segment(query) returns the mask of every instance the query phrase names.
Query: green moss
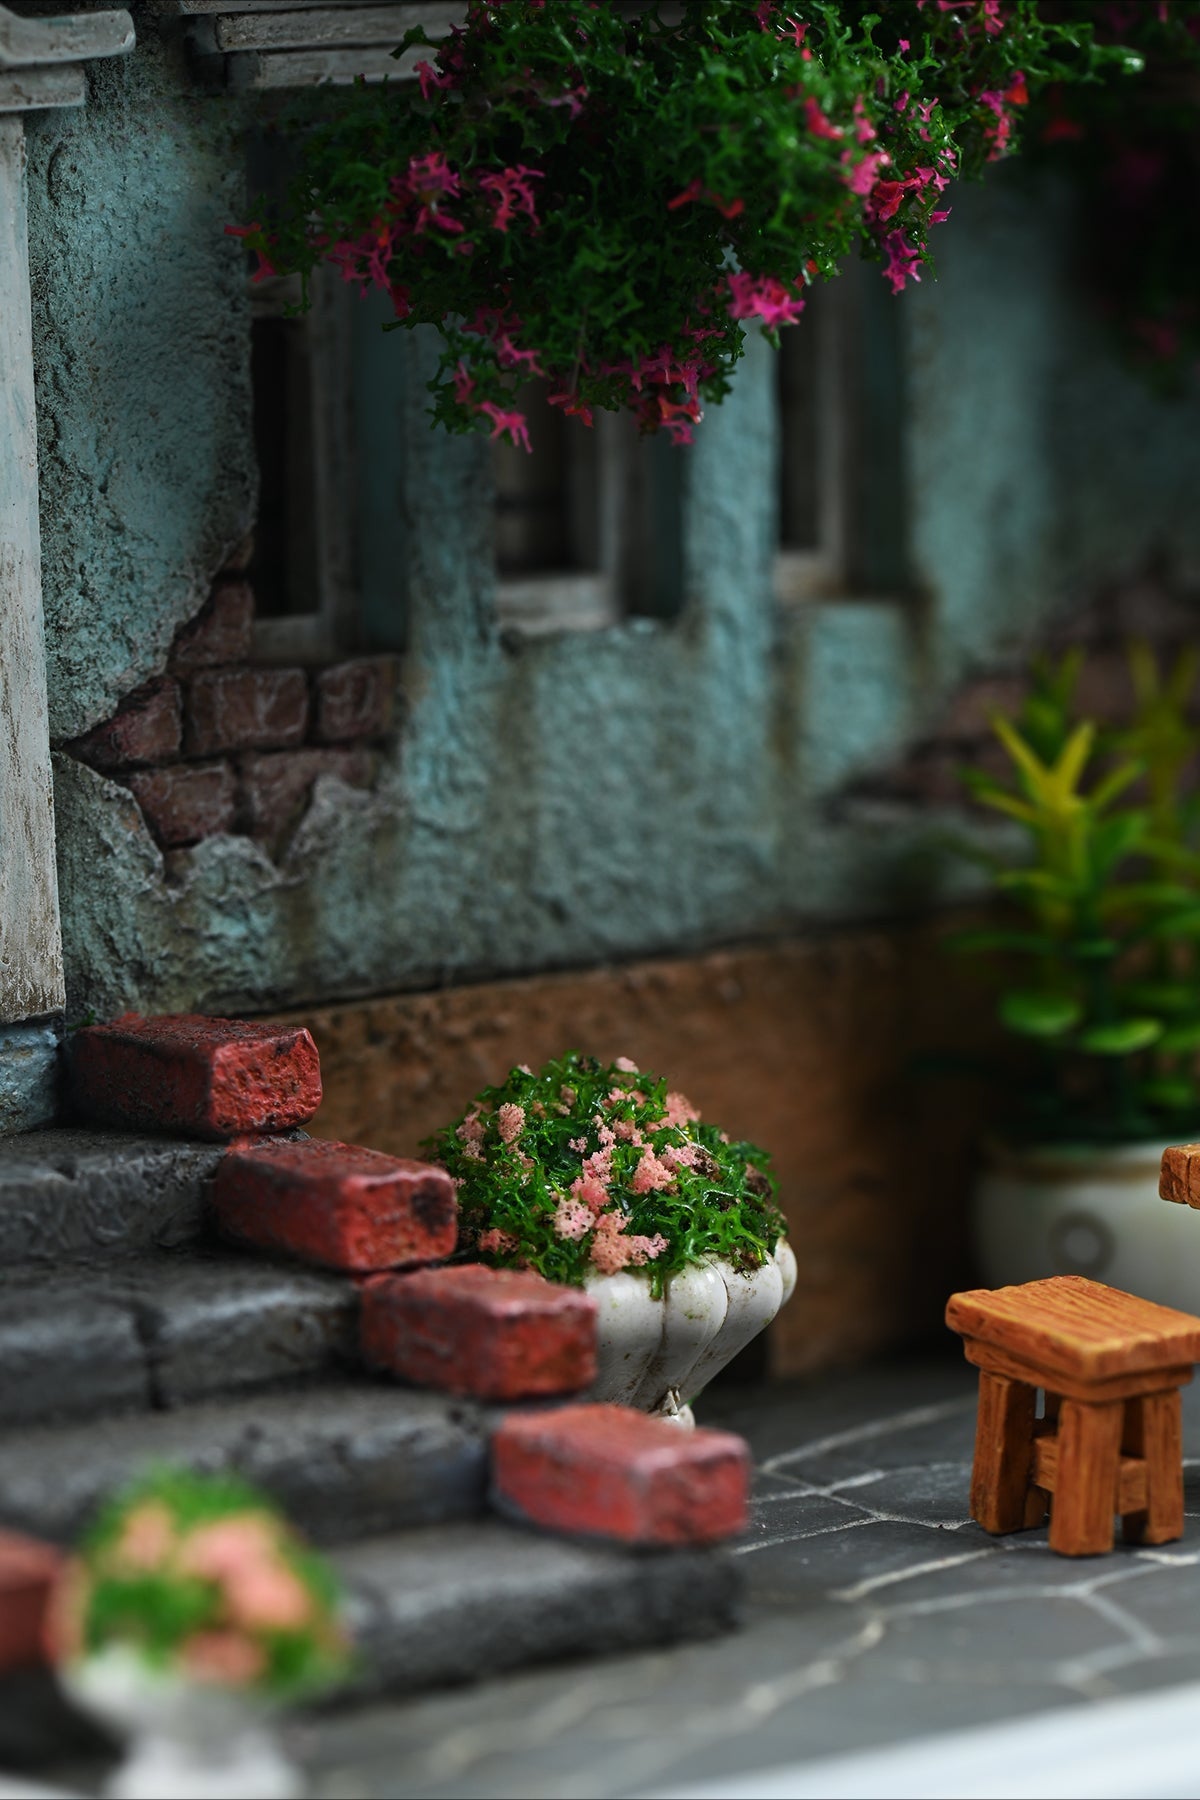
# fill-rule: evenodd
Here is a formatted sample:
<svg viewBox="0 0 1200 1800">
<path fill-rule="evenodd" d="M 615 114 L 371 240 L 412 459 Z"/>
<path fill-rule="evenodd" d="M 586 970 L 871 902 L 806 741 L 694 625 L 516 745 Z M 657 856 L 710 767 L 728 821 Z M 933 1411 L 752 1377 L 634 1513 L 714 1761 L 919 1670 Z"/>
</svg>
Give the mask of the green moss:
<svg viewBox="0 0 1200 1800">
<path fill-rule="evenodd" d="M 462 1117 L 428 1139 L 424 1147 L 458 1182 L 463 1254 L 502 1267 L 528 1267 L 554 1281 L 581 1286 L 588 1274 L 621 1266 L 646 1266 L 654 1295 L 661 1295 L 669 1277 L 690 1265 L 717 1258 L 749 1271 L 769 1258 L 785 1229 L 768 1155 L 754 1144 L 731 1140 L 717 1126 L 700 1121 L 682 1095 L 669 1093 L 665 1079 L 627 1064 L 605 1064 L 573 1052 L 539 1069 L 515 1068 L 502 1085 L 482 1090 Z"/>
</svg>

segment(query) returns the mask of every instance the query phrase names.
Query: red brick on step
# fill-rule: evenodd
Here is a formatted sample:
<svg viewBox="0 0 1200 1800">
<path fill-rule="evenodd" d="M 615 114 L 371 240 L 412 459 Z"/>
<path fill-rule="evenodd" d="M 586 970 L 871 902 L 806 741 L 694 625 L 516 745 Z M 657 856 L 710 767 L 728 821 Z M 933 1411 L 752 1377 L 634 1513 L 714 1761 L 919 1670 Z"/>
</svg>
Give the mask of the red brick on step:
<svg viewBox="0 0 1200 1800">
<path fill-rule="evenodd" d="M 223 1141 L 244 1134 L 283 1130 L 303 1124 L 317 1111 L 322 1095 L 318 1053 L 310 1033 L 304 1029 L 193 1015 L 169 1015 L 146 1018 L 130 1013 L 106 1024 L 85 1027 L 71 1038 L 71 1082 L 76 1105 L 86 1117 L 104 1123 Z"/>
<path fill-rule="evenodd" d="M 224 1234 L 264 1250 L 284 1252 L 315 1264 L 345 1272 L 363 1274 L 439 1260 L 452 1254 L 457 1241 L 457 1202 L 453 1181 L 442 1168 L 332 1141 L 314 1139 L 234 1146 L 221 1161 L 214 1184 L 213 1203 L 216 1219 Z"/>
<path fill-rule="evenodd" d="M 546 1529 L 647 1545 L 680 1545 L 716 1542 L 738 1534 L 747 1524 L 750 1460 L 746 1442 L 732 1433 L 701 1428 L 692 1431 L 623 1407 L 602 1404 L 580 1404 L 548 1412 L 509 1416 L 492 1438 L 492 1495 L 498 1507 Z"/>
<path fill-rule="evenodd" d="M 178 848 L 232 830 L 236 815 L 236 784 L 231 766 L 224 761 L 197 765 L 174 765 L 165 768 L 134 772 L 127 782 L 157 840 L 166 848 Z"/>
<path fill-rule="evenodd" d="M 185 747 L 189 755 L 205 755 L 239 749 L 287 749 L 302 743 L 308 722 L 308 685 L 304 670 L 252 667 L 207 671 L 197 676 L 189 683 L 185 727 Z"/>
<path fill-rule="evenodd" d="M 334 775 L 351 786 L 369 786 L 375 775 L 376 757 L 365 748 L 311 749 L 256 754 L 245 757 L 241 764 L 242 818 L 246 829 L 255 837 L 270 838 L 287 830 L 302 814 L 316 779 L 323 774 Z"/>
<path fill-rule="evenodd" d="M 23 1535 L 0 1530 L 0 1674 L 45 1661 L 44 1634 L 47 1609 L 52 1589 L 61 1572 L 64 1560 L 62 1552 L 48 1544 Z"/>
<path fill-rule="evenodd" d="M 251 652 L 255 596 L 250 586 L 244 579 L 218 582 L 202 611 L 178 633 L 171 654 L 171 668 L 185 672 L 245 661 Z"/>
<path fill-rule="evenodd" d="M 179 685 L 172 679 L 161 677 L 144 684 L 126 699 L 114 716 L 71 745 L 73 752 L 93 767 L 108 772 L 170 759 L 178 754 L 181 741 L 182 706 Z"/>
<path fill-rule="evenodd" d="M 365 1362 L 415 1385 L 496 1401 L 578 1393 L 596 1378 L 596 1307 L 591 1298 L 577 1289 L 554 1284 L 533 1273 L 495 1270 L 476 1263 L 383 1278 L 366 1286 L 362 1297 L 361 1340 Z"/>
<path fill-rule="evenodd" d="M 391 657 L 355 659 L 323 670 L 316 679 L 316 738 L 324 744 L 386 737 L 392 725 L 396 680 L 396 665 Z"/>
</svg>

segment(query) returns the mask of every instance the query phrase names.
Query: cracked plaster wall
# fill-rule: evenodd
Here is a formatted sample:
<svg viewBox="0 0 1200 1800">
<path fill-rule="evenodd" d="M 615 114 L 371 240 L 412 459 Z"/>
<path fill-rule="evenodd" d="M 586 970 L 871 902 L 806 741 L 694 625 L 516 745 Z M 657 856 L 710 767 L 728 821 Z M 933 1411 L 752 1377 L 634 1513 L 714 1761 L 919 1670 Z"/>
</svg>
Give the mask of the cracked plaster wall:
<svg viewBox="0 0 1200 1800">
<path fill-rule="evenodd" d="M 409 446 L 405 518 L 396 524 L 410 611 L 406 728 L 371 795 L 322 779 L 307 817 L 278 864 L 247 839 L 219 837 L 163 859 L 126 791 L 60 754 L 55 782 L 69 1010 L 251 1009 L 672 950 L 899 910 L 948 891 L 930 873 L 928 816 L 869 817 L 831 803 L 848 781 L 901 755 L 964 674 L 1018 655 L 1047 619 L 1098 581 L 1133 573 L 1156 550 L 1186 574 L 1200 567 L 1200 518 L 1194 507 L 1198 405 L 1156 403 L 1119 372 L 1068 303 L 1060 277 L 1063 201 L 1001 177 L 959 197 L 938 249 L 940 278 L 904 295 L 912 552 L 921 593 L 907 604 L 848 600 L 778 612 L 770 589 L 774 494 L 769 351 L 753 344 L 729 401 L 710 413 L 685 466 L 685 614 L 673 626 L 638 620 L 609 632 L 500 645 L 491 619 L 486 446 L 425 431 L 419 369 L 431 346 L 388 340 L 412 361 L 403 402 Z M 247 326 L 239 248 L 222 230 L 240 211 L 240 102 L 197 92 L 147 19 L 136 55 L 95 73 L 87 112 L 35 123 L 29 137 L 51 727 L 60 742 L 110 714 L 123 694 L 162 668 L 173 631 L 200 605 L 213 573 L 252 515 Z"/>
</svg>

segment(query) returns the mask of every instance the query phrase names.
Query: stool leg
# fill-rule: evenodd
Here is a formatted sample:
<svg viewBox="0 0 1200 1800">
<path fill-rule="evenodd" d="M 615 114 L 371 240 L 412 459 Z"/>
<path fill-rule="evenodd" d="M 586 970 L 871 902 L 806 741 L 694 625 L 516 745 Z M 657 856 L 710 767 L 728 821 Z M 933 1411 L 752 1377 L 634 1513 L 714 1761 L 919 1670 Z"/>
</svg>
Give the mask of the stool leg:
<svg viewBox="0 0 1200 1800">
<path fill-rule="evenodd" d="M 970 1496 L 970 1515 L 991 1534 L 1002 1534 L 1022 1529 L 1026 1521 L 1026 1500 L 1031 1470 L 1036 1389 L 1021 1382 L 982 1371 L 980 1375 L 975 1451 Z"/>
<path fill-rule="evenodd" d="M 1184 1530 L 1184 1510 L 1182 1454 L 1181 1396 L 1178 1389 L 1127 1401 L 1123 1450 L 1143 1458 L 1145 1464 L 1147 1509 L 1126 1515 L 1121 1522 L 1125 1542 L 1159 1544 L 1180 1538 Z"/>
<path fill-rule="evenodd" d="M 1082 1402 L 1065 1398 L 1061 1402 L 1057 1437 L 1058 1455 L 1049 1536 L 1050 1549 L 1065 1555 L 1101 1554 L 1113 1548 L 1117 1479 L 1124 1411 L 1122 1401 Z"/>
</svg>

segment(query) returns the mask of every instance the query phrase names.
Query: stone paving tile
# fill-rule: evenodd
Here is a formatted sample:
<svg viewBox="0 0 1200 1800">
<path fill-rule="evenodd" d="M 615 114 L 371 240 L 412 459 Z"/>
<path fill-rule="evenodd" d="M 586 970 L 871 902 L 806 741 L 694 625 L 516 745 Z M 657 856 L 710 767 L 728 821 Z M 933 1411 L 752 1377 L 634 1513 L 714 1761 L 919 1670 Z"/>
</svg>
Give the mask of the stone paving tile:
<svg viewBox="0 0 1200 1800">
<path fill-rule="evenodd" d="M 703 1403 L 704 1422 L 743 1430 L 758 1461 L 752 1526 L 737 1551 L 752 1586 L 746 1629 L 719 1641 L 506 1677 L 475 1688 L 321 1722 L 304 1740 L 317 1795 L 476 1800 L 512 1795 L 602 1800 L 900 1741 L 934 1731 L 960 1729 L 1200 1676 L 1200 1395 L 1184 1400 L 1190 1514 L 1183 1541 L 1151 1551 L 1119 1546 L 1111 1557 L 1066 1560 L 1049 1552 L 1044 1529 L 995 1541 L 968 1520 L 966 1507 L 974 1423 L 974 1373 L 954 1357 L 943 1363 L 876 1370 L 788 1390 L 714 1392 Z"/>
</svg>

